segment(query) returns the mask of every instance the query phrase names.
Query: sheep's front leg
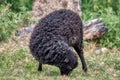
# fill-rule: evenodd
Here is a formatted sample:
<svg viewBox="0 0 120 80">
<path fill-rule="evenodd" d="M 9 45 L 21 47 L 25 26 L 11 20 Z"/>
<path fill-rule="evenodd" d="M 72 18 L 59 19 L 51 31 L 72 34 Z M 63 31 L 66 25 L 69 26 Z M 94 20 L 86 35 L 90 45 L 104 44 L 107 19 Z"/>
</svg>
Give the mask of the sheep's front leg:
<svg viewBox="0 0 120 80">
<path fill-rule="evenodd" d="M 87 66 L 85 61 L 83 52 L 83 48 L 82 44 L 78 43 L 80 44 L 75 45 L 74 48 L 78 54 L 80 58 L 82 64 L 82 68 L 86 73 L 87 69 Z"/>
<path fill-rule="evenodd" d="M 42 65 L 39 61 L 38 71 L 42 71 Z"/>
</svg>

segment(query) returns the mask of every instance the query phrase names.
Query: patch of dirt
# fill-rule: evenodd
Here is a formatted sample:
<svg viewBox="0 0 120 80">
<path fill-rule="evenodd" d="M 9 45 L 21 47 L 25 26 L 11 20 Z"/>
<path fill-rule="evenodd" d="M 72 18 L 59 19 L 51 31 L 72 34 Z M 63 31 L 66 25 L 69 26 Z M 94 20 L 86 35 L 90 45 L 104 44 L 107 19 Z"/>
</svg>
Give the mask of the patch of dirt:
<svg viewBox="0 0 120 80">
<path fill-rule="evenodd" d="M 62 9 L 68 9 L 72 10 L 76 12 L 80 12 L 81 14 L 81 10 L 79 5 L 77 4 L 79 4 L 79 0 L 34 0 L 33 9 L 33 10 L 31 14 L 32 18 L 35 19 L 39 19 L 43 17 L 51 12 L 55 10 Z"/>
</svg>

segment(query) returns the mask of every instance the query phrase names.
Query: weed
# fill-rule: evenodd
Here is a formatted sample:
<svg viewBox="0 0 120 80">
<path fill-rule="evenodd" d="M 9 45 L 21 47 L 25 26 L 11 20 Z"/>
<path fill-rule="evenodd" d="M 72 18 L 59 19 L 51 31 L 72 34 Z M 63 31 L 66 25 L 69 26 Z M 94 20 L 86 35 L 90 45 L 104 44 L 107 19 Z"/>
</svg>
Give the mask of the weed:
<svg viewBox="0 0 120 80">
<path fill-rule="evenodd" d="M 11 11 L 10 6 L 12 5 L 8 4 L 6 5 L 8 6 L 1 5 L 0 8 L 0 40 L 2 40 L 7 41 L 10 37 L 12 33 L 14 33 L 15 30 L 19 27 L 20 27 L 20 24 L 24 24 L 24 25 L 29 23 L 30 22 L 29 13 L 30 12 L 22 12 L 16 13 Z"/>
<path fill-rule="evenodd" d="M 97 39 L 96 42 L 103 45 L 104 46 L 109 47 L 107 48 L 119 47 L 120 45 L 120 36 L 119 38 L 120 34 L 119 32 L 120 30 L 120 17 L 119 19 L 120 13 L 120 2 L 119 0 L 113 1 L 115 0 L 105 0 L 104 2 L 101 0 L 102 1 L 96 0 L 84 0 L 82 3 L 82 9 L 83 13 L 82 16 L 83 20 L 87 20 L 97 18 L 103 18 L 104 23 L 108 26 L 109 30 L 107 34 L 102 37 L 101 39 Z"/>
</svg>

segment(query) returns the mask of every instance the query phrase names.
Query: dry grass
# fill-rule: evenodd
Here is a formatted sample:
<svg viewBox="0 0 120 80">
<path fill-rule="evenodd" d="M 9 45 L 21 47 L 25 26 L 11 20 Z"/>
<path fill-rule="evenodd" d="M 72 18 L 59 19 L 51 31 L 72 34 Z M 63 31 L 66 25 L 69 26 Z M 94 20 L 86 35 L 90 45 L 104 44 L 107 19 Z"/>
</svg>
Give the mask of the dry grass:
<svg viewBox="0 0 120 80">
<path fill-rule="evenodd" d="M 60 73 L 58 68 L 53 66 L 45 65 L 43 66 L 43 70 L 42 72 L 38 72 L 37 69 L 38 64 L 37 63 L 29 53 L 29 50 L 27 46 L 28 45 L 28 41 L 27 44 L 23 38 L 23 40 L 19 40 L 19 39 L 14 38 L 10 40 L 9 39 L 8 43 L 1 42 L 0 49 L 0 80 L 119 80 L 120 78 L 120 51 L 115 48 L 111 50 L 110 50 L 106 53 L 97 55 L 95 54 L 95 50 L 99 47 L 96 47 L 96 44 L 92 42 L 88 44 L 85 44 L 85 48 L 84 49 L 86 61 L 88 65 L 88 72 L 86 73 L 83 72 L 81 68 L 81 64 L 79 60 L 79 66 L 72 72 L 70 76 L 60 76 Z"/>
</svg>

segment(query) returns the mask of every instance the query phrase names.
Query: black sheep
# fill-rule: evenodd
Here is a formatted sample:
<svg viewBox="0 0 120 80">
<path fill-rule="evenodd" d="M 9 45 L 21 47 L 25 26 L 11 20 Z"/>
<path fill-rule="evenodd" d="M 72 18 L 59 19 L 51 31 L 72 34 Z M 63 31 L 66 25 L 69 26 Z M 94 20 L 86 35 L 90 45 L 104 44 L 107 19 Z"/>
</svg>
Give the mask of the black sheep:
<svg viewBox="0 0 120 80">
<path fill-rule="evenodd" d="M 49 14 L 40 20 L 34 29 L 34 30 L 31 36 L 30 43 L 29 47 L 32 54 L 35 58 L 35 59 L 39 61 L 39 64 L 38 71 L 41 71 L 42 69 L 42 64 L 47 64 L 56 66 L 59 68 L 62 75 L 68 75 L 76 66 L 77 68 L 78 63 L 78 59 L 76 54 L 75 53 L 70 47 L 73 47 L 76 51 L 80 58 L 82 63 L 82 69 L 85 71 L 87 71 L 87 67 L 84 59 L 83 50 L 83 37 L 82 22 L 78 14 L 70 10 L 64 9 L 59 9 L 61 10 L 57 10 Z"/>
</svg>

